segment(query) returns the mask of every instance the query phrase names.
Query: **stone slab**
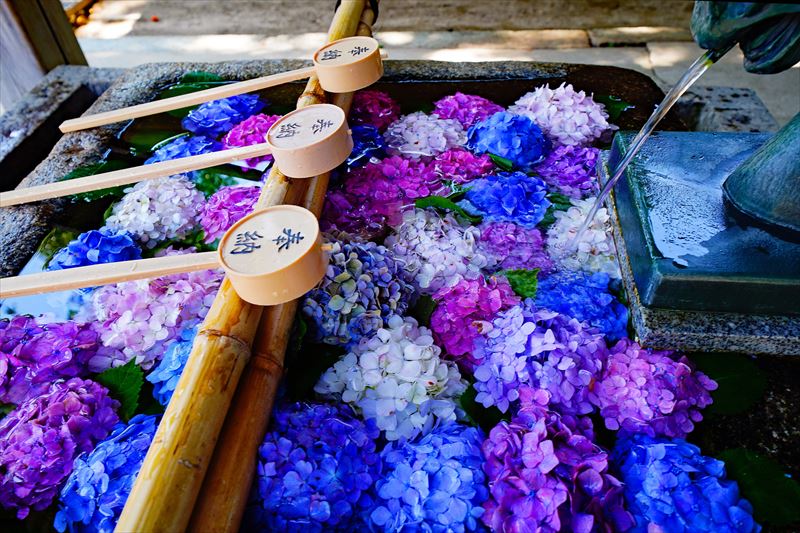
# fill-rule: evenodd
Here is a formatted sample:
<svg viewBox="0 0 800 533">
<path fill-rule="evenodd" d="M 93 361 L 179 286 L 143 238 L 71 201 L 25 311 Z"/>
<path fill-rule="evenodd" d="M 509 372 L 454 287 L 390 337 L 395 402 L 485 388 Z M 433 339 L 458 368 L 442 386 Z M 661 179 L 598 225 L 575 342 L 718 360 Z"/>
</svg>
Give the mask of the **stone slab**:
<svg viewBox="0 0 800 533">
<path fill-rule="evenodd" d="M 701 86 L 691 88 L 679 101 L 677 105 L 678 111 L 685 122 L 690 125 L 693 131 L 718 132 L 776 132 L 779 128 L 777 122 L 754 90 L 748 88 L 740 87 Z"/>
<path fill-rule="evenodd" d="M 681 27 L 657 26 L 634 26 L 593 28 L 588 30 L 588 35 L 592 46 L 596 47 L 621 45 L 625 46 L 638 45 L 644 46 L 647 42 L 676 41 L 691 41 L 692 37 L 688 25 Z"/>
</svg>

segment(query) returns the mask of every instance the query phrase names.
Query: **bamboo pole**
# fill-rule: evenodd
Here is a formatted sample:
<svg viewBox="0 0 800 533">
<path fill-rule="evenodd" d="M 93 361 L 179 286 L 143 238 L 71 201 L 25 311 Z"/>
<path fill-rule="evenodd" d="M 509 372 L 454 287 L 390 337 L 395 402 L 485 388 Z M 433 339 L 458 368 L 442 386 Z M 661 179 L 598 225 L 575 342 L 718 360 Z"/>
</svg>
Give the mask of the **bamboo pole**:
<svg viewBox="0 0 800 533">
<path fill-rule="evenodd" d="M 255 473 L 257 450 L 262 442 L 268 426 L 278 386 L 283 373 L 284 358 L 299 300 L 267 308 L 261 318 L 251 360 L 247 365 L 229 411 L 192 517 L 189 529 L 194 532 L 238 531 L 245 509 Z M 287 203 L 301 203 L 319 217 L 331 173 L 326 173 L 309 180 L 291 182 L 288 187 Z M 298 107 L 317 103 L 326 96 L 318 91 L 319 86 L 311 79 L 305 91 L 298 101 Z M 375 16 L 367 2 L 356 30 L 357 35 L 371 36 L 371 26 Z M 352 102 L 352 93 L 344 93 L 333 96 L 333 103 L 348 111 Z"/>
<path fill-rule="evenodd" d="M 223 282 L 211 308 L 197 335 L 188 361 L 146 456 L 119 520 L 115 531 L 178 532 L 186 529 L 224 421 L 243 370 L 249 359 L 254 337 L 262 315 L 262 307 L 250 305 L 239 298 L 226 277 Z M 343 0 L 335 14 L 328 35 L 329 41 L 353 35 L 357 29 L 364 6 L 364 0 Z M 286 197 L 291 181 L 275 170 L 271 172 L 259 200 L 259 206 L 281 204 Z M 300 180 L 300 190 L 304 195 L 308 180 Z M 319 87 L 313 76 L 307 87 Z M 193 526 L 192 531 L 214 531 Z M 237 459 L 250 462 L 255 458 L 251 456 Z M 327 179 L 319 180 L 312 178 L 316 183 L 327 184 Z M 306 105 L 301 97 L 297 107 Z M 270 332 L 267 338 L 274 338 L 276 333 Z M 267 368 L 267 374 L 276 372 Z"/>
</svg>

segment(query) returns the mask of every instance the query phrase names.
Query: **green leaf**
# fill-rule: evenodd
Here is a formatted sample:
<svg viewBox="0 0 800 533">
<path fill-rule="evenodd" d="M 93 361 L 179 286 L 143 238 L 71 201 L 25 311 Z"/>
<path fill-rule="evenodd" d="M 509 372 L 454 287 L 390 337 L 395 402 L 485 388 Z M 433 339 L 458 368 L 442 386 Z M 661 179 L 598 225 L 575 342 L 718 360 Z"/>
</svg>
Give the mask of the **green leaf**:
<svg viewBox="0 0 800 533">
<path fill-rule="evenodd" d="M 509 283 L 516 294 L 523 298 L 535 298 L 538 285 L 538 274 L 541 269 L 526 270 L 528 269 L 518 269 L 514 270 L 503 270 L 498 273 L 504 276 L 508 279 Z"/>
<path fill-rule="evenodd" d="M 0 419 L 8 414 L 16 408 L 17 407 L 13 404 L 0 403 Z"/>
<path fill-rule="evenodd" d="M 181 81 L 166 88 L 159 93 L 156 99 L 162 99 L 180 96 L 225 85 L 233 82 L 221 80 L 204 80 L 200 79 L 193 81 L 190 79 L 185 82 L 183 77 Z M 200 105 L 195 105 L 166 112 L 173 117 L 182 118 L 186 116 L 192 110 Z M 193 73 L 188 73 L 184 78 L 188 76 Z M 214 76 L 213 74 L 205 73 Z"/>
<path fill-rule="evenodd" d="M 770 459 L 744 448 L 724 450 L 718 457 L 725 462 L 728 477 L 737 481 L 743 497 L 750 501 L 754 508 L 754 516 L 758 522 L 765 523 L 775 526 L 787 526 L 800 520 L 800 484 L 785 474 L 781 466 Z"/>
<path fill-rule="evenodd" d="M 493 406 L 487 408 L 475 401 L 478 392 L 474 388 L 472 383 L 469 383 L 468 387 L 464 393 L 459 397 L 458 402 L 460 406 L 466 414 L 468 422 L 479 427 L 487 434 L 500 422 L 504 420 L 509 420 L 509 416 L 501 412 L 500 410 Z"/>
<path fill-rule="evenodd" d="M 693 354 L 690 358 L 701 371 L 716 381 L 719 385 L 718 389 L 712 392 L 713 402 L 705 411 L 724 415 L 732 415 L 744 412 L 763 398 L 767 385 L 767 378 L 752 358 L 741 354 L 718 354 L 704 353 L 702 354 Z"/>
<path fill-rule="evenodd" d="M 570 198 L 562 194 L 553 192 L 547 194 L 547 198 L 551 203 L 546 212 L 545 215 L 538 225 L 545 229 L 551 225 L 556 221 L 554 214 L 557 211 L 567 211 L 572 205 Z"/>
<path fill-rule="evenodd" d="M 206 71 L 191 71 L 186 73 L 180 78 L 179 83 L 215 82 L 224 82 L 225 80 L 220 76 L 214 73 Z"/>
<path fill-rule="evenodd" d="M 144 375 L 142 369 L 136 365 L 133 359 L 125 365 L 108 369 L 95 376 L 94 380 L 107 388 L 111 397 L 120 402 L 120 408 L 118 414 L 122 420 L 127 421 L 136 411 L 139 404 L 139 397 L 144 381 Z"/>
<path fill-rule="evenodd" d="M 421 326 L 430 327 L 430 319 L 438 304 L 434 301 L 432 297 L 428 295 L 423 295 L 418 300 L 410 313 L 418 322 Z"/>
<path fill-rule="evenodd" d="M 625 110 L 634 108 L 635 106 L 622 100 L 618 97 L 611 95 L 594 95 L 593 98 L 595 102 L 603 104 L 608 112 L 610 121 L 615 122 Z"/>
<path fill-rule="evenodd" d="M 211 196 L 222 187 L 227 186 L 234 185 L 244 180 L 248 182 L 247 185 L 253 185 L 255 180 L 250 180 L 247 174 L 234 165 L 224 165 L 193 171 L 193 180 L 197 189 L 199 190 L 207 197 Z"/>
<path fill-rule="evenodd" d="M 423 209 L 425 208 L 432 207 L 438 210 L 451 211 L 467 220 L 473 224 L 478 224 L 482 221 L 482 217 L 471 215 L 468 213 L 461 207 L 448 198 L 440 196 L 427 196 L 429 197 L 420 198 L 415 201 L 415 207 Z"/>
<path fill-rule="evenodd" d="M 85 177 L 118 170 L 130 167 L 131 165 L 123 161 L 115 159 L 109 159 L 92 164 L 83 166 L 76 169 L 63 176 L 60 181 L 62 181 Z M 110 197 L 117 199 L 124 196 L 124 191 L 127 186 L 120 186 L 103 189 L 72 195 L 70 199 L 74 202 L 91 202 L 103 198 Z"/>
<path fill-rule="evenodd" d="M 149 157 L 156 148 L 160 147 L 185 133 L 180 128 L 179 122 L 171 123 L 159 120 L 155 117 L 146 117 L 145 119 L 137 120 L 122 132 L 120 139 L 129 145 L 131 154 L 137 157 Z"/>
<path fill-rule="evenodd" d="M 497 166 L 504 171 L 512 171 L 514 167 L 513 162 L 509 159 L 490 153 L 489 152 L 489 156 L 496 166 Z"/>
<path fill-rule="evenodd" d="M 40 254 L 43 261 L 43 267 L 47 266 L 50 260 L 56 252 L 65 247 L 78 236 L 78 232 L 73 230 L 61 227 L 56 227 L 49 232 L 42 241 L 37 249 L 37 254 Z"/>
</svg>

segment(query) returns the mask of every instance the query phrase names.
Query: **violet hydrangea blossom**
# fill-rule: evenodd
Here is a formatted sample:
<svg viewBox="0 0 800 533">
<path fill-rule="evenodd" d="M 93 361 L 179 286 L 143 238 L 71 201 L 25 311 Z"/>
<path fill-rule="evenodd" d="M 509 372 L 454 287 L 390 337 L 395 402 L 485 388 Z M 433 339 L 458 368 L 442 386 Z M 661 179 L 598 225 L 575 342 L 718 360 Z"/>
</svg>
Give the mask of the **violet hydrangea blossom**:
<svg viewBox="0 0 800 533">
<path fill-rule="evenodd" d="M 717 388 L 717 383 L 700 371 L 694 370 L 687 358 L 668 351 L 647 350 L 627 338 L 623 338 L 613 347 L 603 372 L 594 385 L 592 401 L 597 405 L 608 429 L 658 436 L 683 438 L 694 429 L 694 424 L 702 419 L 701 410 L 712 403 L 710 392 Z"/>
<path fill-rule="evenodd" d="M 257 95 L 249 94 L 241 94 L 201 104 L 190 112 L 182 121 L 183 128 L 194 133 L 216 137 L 231 130 L 239 123 L 262 110 L 266 105 Z"/>
<path fill-rule="evenodd" d="M 418 441 L 390 442 L 381 453 L 384 475 L 377 480 L 375 488 L 377 497 L 373 508 L 365 512 L 365 519 L 376 531 L 441 532 L 461 533 L 482 530 L 480 518 L 484 511 L 481 506 L 488 495 L 482 465 L 481 443 L 484 437 L 480 429 L 459 424 L 451 423 L 436 428 L 429 434 Z"/>
<path fill-rule="evenodd" d="M 478 154 L 489 153 L 510 160 L 515 167 L 528 172 L 549 153 L 551 146 L 550 142 L 543 134 L 540 128 L 532 120 L 527 117 L 505 112 L 499 112 L 486 119 L 471 126 L 467 133 L 467 148 Z"/>
<path fill-rule="evenodd" d="M 483 97 L 456 92 L 454 95 L 447 96 L 439 100 L 434 103 L 434 109 L 432 113 L 443 119 L 456 119 L 464 128 L 468 128 L 477 122 L 484 120 L 489 117 L 498 112 L 504 111 L 503 107 Z"/>
<path fill-rule="evenodd" d="M 0 421 L 0 503 L 5 509 L 15 509 L 17 518 L 24 519 L 31 510 L 38 511 L 46 509 L 57 495 L 59 487 L 72 470 L 74 460 L 80 453 L 91 451 L 97 442 L 106 437 L 119 419 L 115 411 L 120 404 L 108 396 L 108 390 L 93 381 L 77 378 L 64 381 L 60 380 L 53 383 L 45 394 L 28 399 Z"/>
<path fill-rule="evenodd" d="M 433 115 L 427 115 L 422 112 L 416 112 L 404 116 L 390 125 L 384 134 L 388 153 L 392 155 L 400 155 L 415 159 L 437 155 L 447 150 L 464 145 L 467 139 L 465 131 L 458 121 L 450 119 L 443 119 Z"/>
<path fill-rule="evenodd" d="M 387 217 L 381 213 L 385 212 L 382 206 L 362 203 L 351 194 L 341 190 L 330 190 L 326 195 L 322 214 L 320 218 L 320 226 L 322 231 L 330 233 L 343 232 L 356 238 L 370 240 L 377 238 L 387 230 Z"/>
<path fill-rule="evenodd" d="M 379 434 L 374 422 L 358 420 L 346 406 L 339 405 L 296 403 L 275 408 L 270 428 L 259 450 L 255 485 L 246 519 L 246 530 L 256 530 L 320 532 L 325 531 L 352 531 L 359 520 L 359 513 L 372 501 L 368 493 L 380 476 L 380 457 L 375 445 Z"/>
<path fill-rule="evenodd" d="M 463 199 L 458 203 L 471 214 L 482 216 L 487 221 L 499 222 L 503 221 L 512 222 L 525 227 L 532 228 L 543 219 L 548 208 L 551 204 L 547 197 L 547 188 L 543 181 L 520 172 L 501 172 L 472 182 Z"/>
<path fill-rule="evenodd" d="M 353 148 L 350 155 L 346 159 L 345 164 L 351 168 L 363 165 L 372 160 L 385 156 L 386 146 L 385 142 L 378 128 L 368 125 L 357 125 L 351 127 L 351 134 L 353 142 Z"/>
<path fill-rule="evenodd" d="M 204 232 L 206 243 L 211 243 L 222 237 L 225 232 L 239 220 L 251 212 L 259 197 L 262 188 L 255 186 L 225 186 L 216 191 L 200 208 L 199 223 Z"/>
<path fill-rule="evenodd" d="M 103 227 L 98 230 L 90 230 L 79 235 L 66 246 L 55 253 L 47 265 L 47 270 L 59 270 L 81 266 L 139 259 L 141 258 L 141 249 L 134 241 L 131 234 L 124 231 L 120 232 L 114 231 L 109 228 Z"/>
<path fill-rule="evenodd" d="M 441 181 L 447 181 L 457 184 L 465 184 L 488 174 L 494 170 L 495 166 L 490 157 L 485 154 L 476 155 L 469 151 L 461 148 L 455 148 L 446 151 L 436 156 L 430 164 L 432 169 L 438 176 Z"/>
<path fill-rule="evenodd" d="M 54 524 L 56 531 L 112 533 L 114 529 L 155 434 L 158 424 L 158 416 L 141 414 L 133 417 L 127 424 L 121 423 L 114 427 L 112 433 L 87 454 L 80 455 L 75 461 L 73 470 L 60 493 L 59 507 Z"/>
<path fill-rule="evenodd" d="M 377 128 L 382 132 L 400 117 L 400 107 L 398 103 L 386 93 L 378 90 L 359 90 L 354 95 L 353 102 L 349 116 L 349 123 L 352 125 L 369 125 Z"/>
<path fill-rule="evenodd" d="M 238 123 L 223 137 L 224 149 L 249 146 L 266 142 L 267 133 L 271 126 L 277 122 L 281 117 L 281 115 L 269 115 L 260 113 L 253 115 Z M 249 168 L 255 168 L 260 164 L 266 161 L 272 161 L 274 157 L 270 154 L 264 155 L 244 160 L 245 165 Z"/>
<path fill-rule="evenodd" d="M 222 149 L 223 145 L 212 138 L 201 135 L 194 136 L 185 134 L 157 148 L 144 164 L 149 164 L 183 158 L 218 151 Z"/>
<path fill-rule="evenodd" d="M 557 146 L 540 164 L 533 168 L 539 176 L 549 185 L 554 188 L 560 193 L 572 198 L 580 199 L 595 195 L 599 192 L 598 181 L 594 174 L 599 155 L 599 149 L 590 147 L 568 146 Z"/>
<path fill-rule="evenodd" d="M 478 248 L 491 261 L 487 268 L 492 271 L 522 269 L 529 270 L 538 269 L 546 274 L 553 269 L 553 263 L 546 251 L 544 239 L 541 232 L 535 228 L 530 228 L 510 222 L 485 222 L 479 226 L 480 238 L 478 242 Z"/>
</svg>

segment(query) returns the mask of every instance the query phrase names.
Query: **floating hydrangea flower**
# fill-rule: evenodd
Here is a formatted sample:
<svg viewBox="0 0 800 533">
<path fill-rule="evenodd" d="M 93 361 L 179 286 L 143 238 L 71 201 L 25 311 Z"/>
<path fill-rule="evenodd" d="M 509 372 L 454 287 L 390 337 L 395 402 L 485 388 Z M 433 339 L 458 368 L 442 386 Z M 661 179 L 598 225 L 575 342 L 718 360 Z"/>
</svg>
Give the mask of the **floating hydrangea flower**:
<svg viewBox="0 0 800 533">
<path fill-rule="evenodd" d="M 463 146 L 466 141 L 466 134 L 460 123 L 451 119 L 442 119 L 433 115 L 427 115 L 422 112 L 416 112 L 404 116 L 390 125 L 384 134 L 388 152 L 393 155 L 401 155 L 411 158 L 417 159 L 421 157 L 434 156 L 454 147 Z"/>
<path fill-rule="evenodd" d="M 435 107 L 433 113 L 443 119 L 455 119 L 466 129 L 478 122 L 482 121 L 498 112 L 504 111 L 503 107 L 483 97 L 456 92 L 454 95 L 447 96 L 433 103 Z"/>
<path fill-rule="evenodd" d="M 303 313 L 312 319 L 311 332 L 315 340 L 336 345 L 353 346 L 364 336 L 371 335 L 385 324 L 393 316 L 406 313 L 413 295 L 413 288 L 403 280 L 399 265 L 388 253 L 387 249 L 372 242 L 361 243 L 347 242 L 331 239 L 330 263 L 321 284 L 307 294 L 303 304 Z"/>
<path fill-rule="evenodd" d="M 383 131 L 400 117 L 400 105 L 386 93 L 381 91 L 373 90 L 360 90 L 355 93 L 348 121 L 352 125 L 367 125 L 375 127 Z"/>
<path fill-rule="evenodd" d="M 548 229 L 547 240 L 547 250 L 552 259 L 566 270 L 594 272 L 603 272 L 616 279 L 621 278 L 609 221 L 610 217 L 606 208 L 600 208 L 591 223 L 581 237 L 576 249 L 570 250 L 571 243 L 590 211 L 596 199 L 591 197 L 583 200 L 571 199 L 572 207 L 565 211 L 555 211 L 554 216 L 556 220 Z"/>
<path fill-rule="evenodd" d="M 470 214 L 481 215 L 486 221 L 505 221 L 512 222 L 525 227 L 533 227 L 541 221 L 551 203 L 546 197 L 547 189 L 543 181 L 520 172 L 503 172 L 472 182 L 464 198 L 460 203 Z"/>
<path fill-rule="evenodd" d="M 662 436 L 683 438 L 694 429 L 694 424 L 702 419 L 701 410 L 712 403 L 710 392 L 717 388 L 717 383 L 701 372 L 693 369 L 686 356 L 678 356 L 670 351 L 646 350 L 625 337 L 613 347 L 602 375 L 598 379 L 593 388 L 593 400 L 599 407 L 607 428 L 614 430 L 622 429 L 629 432 L 642 433 L 652 436 Z"/>
<path fill-rule="evenodd" d="M 479 250 L 489 258 L 491 271 L 523 269 L 528 270 L 539 269 L 544 272 L 549 272 L 554 267 L 544 248 L 544 240 L 541 233 L 538 229 L 525 227 L 509 222 L 485 222 L 480 227 L 480 239 L 478 243 Z"/>
<path fill-rule="evenodd" d="M 191 328 L 201 322 L 212 304 L 223 275 L 222 270 L 207 270 L 176 274 L 153 279 L 129 281 L 101 287 L 93 293 L 90 307 L 87 311 L 89 317 L 97 321 L 95 325 L 104 345 L 121 351 L 117 357 L 95 357 L 93 361 L 94 371 L 123 364 L 132 359 L 146 370 L 151 368 L 163 355 L 169 343 L 178 337 L 185 328 Z"/>
<path fill-rule="evenodd" d="M 365 164 L 374 158 L 380 158 L 385 155 L 386 145 L 382 135 L 377 127 L 366 125 L 351 126 L 351 132 L 354 145 L 353 149 L 345 162 L 348 167 L 357 167 Z"/>
<path fill-rule="evenodd" d="M 610 277 L 604 273 L 591 274 L 571 271 L 562 271 L 539 280 L 536 295 L 536 305 L 578 319 L 600 329 L 610 340 L 615 341 L 627 335 L 628 309 L 609 291 Z"/>
<path fill-rule="evenodd" d="M 753 509 L 750 503 L 741 497 L 737 483 L 726 478 L 724 462 L 702 455 L 698 447 L 680 439 L 655 438 L 640 434 L 618 439 L 611 458 L 622 475 L 626 502 L 635 520 L 634 531 L 697 532 L 719 532 L 756 533 L 762 529 L 753 519 Z"/>
<path fill-rule="evenodd" d="M 596 102 L 582 91 L 576 92 L 571 85 L 562 84 L 555 91 L 544 85 L 518 99 L 513 106 L 509 107 L 510 112 L 531 118 L 554 142 L 564 145 L 578 145 L 590 143 L 601 136 L 605 131 L 617 128 L 608 123 L 608 116 L 603 105 Z"/>
<path fill-rule="evenodd" d="M 246 530 L 327 532 L 355 530 L 360 510 L 370 503 L 368 492 L 380 476 L 380 458 L 375 445 L 380 432 L 371 420 L 364 422 L 353 417 L 349 408 L 341 405 L 310 404 L 300 403 L 276 408 L 270 428 L 259 450 L 254 494 L 248 514 Z"/>
<path fill-rule="evenodd" d="M 387 178 L 401 191 L 406 199 L 413 200 L 419 198 L 442 193 L 444 189 L 440 178 L 429 165 L 419 161 L 396 156 L 392 156 L 382 160 L 379 164 L 382 174 Z"/>
<path fill-rule="evenodd" d="M 387 230 L 386 219 L 378 205 L 367 204 L 360 202 L 353 195 L 341 190 L 332 190 L 327 193 L 320 222 L 321 229 L 326 232 L 333 232 L 340 231 L 364 240 L 376 239 Z"/>
<path fill-rule="evenodd" d="M 599 155 L 599 149 L 590 147 L 568 146 L 558 146 L 534 169 L 541 178 L 549 185 L 553 187 L 560 193 L 572 198 L 580 199 L 595 195 L 599 192 L 597 179 L 595 175 L 595 168 Z"/>
<path fill-rule="evenodd" d="M 533 121 L 526 117 L 505 112 L 501 112 L 471 126 L 467 133 L 467 148 L 479 154 L 489 153 L 510 160 L 516 168 L 526 171 L 531 170 L 533 166 L 544 158 L 551 149 L 550 141 L 544 136 L 540 128 Z"/>
<path fill-rule="evenodd" d="M 432 294 L 445 287 L 451 287 L 464 277 L 470 279 L 480 276 L 480 270 L 487 265 L 487 258 L 477 251 L 476 242 L 479 235 L 477 228 L 462 225 L 450 214 L 442 216 L 431 210 L 415 209 L 403 213 L 403 222 L 396 228 L 396 232 L 386 238 L 385 243 L 405 272 L 407 278 L 421 294 Z"/>
<path fill-rule="evenodd" d="M 323 374 L 314 390 L 325 397 L 349 404 L 367 420 L 373 420 L 384 433 L 387 440 L 410 439 L 429 433 L 435 424 L 456 420 L 456 398 L 467 388 L 455 364 L 440 358 L 441 349 L 434 344 L 430 330 L 419 326 L 413 318 L 394 315 L 387 322 L 387 326 L 362 339 L 360 343 Z"/>
<path fill-rule="evenodd" d="M 111 215 L 106 221 L 106 226 L 115 232 L 128 232 L 148 248 L 153 248 L 164 240 L 183 238 L 198 226 L 200 208 L 205 201 L 204 196 L 185 175 L 175 176 L 143 181 L 126 190 L 125 196 L 113 206 Z"/>
<path fill-rule="evenodd" d="M 433 298 L 438 304 L 430 318 L 431 328 L 439 344 L 444 347 L 445 351 L 464 367 L 471 369 L 476 362 L 471 354 L 476 338 L 491 327 L 491 323 L 498 312 L 518 303 L 519 299 L 515 294 L 505 278 L 491 278 L 487 281 L 483 276 L 471 280 L 463 279 L 452 287 L 445 287 L 434 294 Z"/>
<path fill-rule="evenodd" d="M 440 180 L 452 182 L 456 184 L 464 184 L 488 174 L 493 171 L 495 167 L 490 157 L 486 154 L 476 155 L 469 151 L 461 148 L 454 148 L 446 151 L 436 156 L 431 163 L 433 171 L 438 175 Z"/>
<path fill-rule="evenodd" d="M 236 125 L 224 136 L 223 141 L 225 149 L 248 146 L 259 144 L 266 142 L 267 133 L 271 126 L 281 118 L 281 115 L 269 115 L 260 113 L 251 116 Z M 260 156 L 243 160 L 248 168 L 256 168 L 260 163 L 274 160 L 271 154 Z"/>
<path fill-rule="evenodd" d="M 43 393 L 49 388 L 51 383 L 58 379 L 86 375 L 89 371 L 87 364 L 97 353 L 100 345 L 98 336 L 89 324 L 83 324 L 70 321 L 57 323 L 38 324 L 32 316 L 17 316 L 9 320 L 0 320 L 0 404 L 17 404 Z"/>
<path fill-rule="evenodd" d="M 216 137 L 231 130 L 239 123 L 262 110 L 266 105 L 257 95 L 249 94 L 241 94 L 218 100 L 211 101 L 201 104 L 190 112 L 182 121 L 183 128 L 194 133 Z"/>
<path fill-rule="evenodd" d="M 251 212 L 259 197 L 262 188 L 256 186 L 227 186 L 221 188 L 210 197 L 200 208 L 199 223 L 205 233 L 205 243 L 211 243 L 222 237 L 225 232 L 239 220 Z"/>
<path fill-rule="evenodd" d="M 158 417 L 154 415 L 136 415 L 127 424 L 119 423 L 107 438 L 102 441 L 88 454 L 79 456 L 75 461 L 73 470 L 60 494 L 59 509 L 55 518 L 55 528 L 62 533 L 68 529 L 72 532 L 92 532 L 112 533 L 114 529 L 155 434 L 158 424 Z"/>
<path fill-rule="evenodd" d="M 481 468 L 483 462 L 481 448 L 483 434 L 478 428 L 452 423 L 432 429 L 431 433 L 416 442 L 389 443 L 381 453 L 384 473 L 375 486 L 377 498 L 373 509 L 368 509 L 366 519 L 378 531 L 393 532 L 397 531 L 420 532 L 427 531 L 459 533 L 482 530 L 479 520 L 484 511 L 481 505 L 488 496 L 484 474 Z"/>
<path fill-rule="evenodd" d="M 30 510 L 41 511 L 49 507 L 56 495 L 61 484 L 72 470 L 74 460 L 80 453 L 91 451 L 97 442 L 107 436 L 119 419 L 115 412 L 119 404 L 108 396 L 108 391 L 96 383 L 78 378 L 72 378 L 66 381 L 55 381 L 44 395 L 28 399 L 0 421 L 0 504 L 7 509 L 15 509 L 17 518 L 24 519 Z"/>
<path fill-rule="evenodd" d="M 219 151 L 223 149 L 223 145 L 212 138 L 201 135 L 184 135 L 158 148 L 144 163 L 149 164 L 177 159 Z"/>
<path fill-rule="evenodd" d="M 197 332 L 197 327 L 183 330 L 180 335 L 167 349 L 160 361 L 146 377 L 147 381 L 153 384 L 153 395 L 160 404 L 166 406 L 169 402 L 190 355 Z"/>
<path fill-rule="evenodd" d="M 633 525 L 631 516 L 623 508 L 621 483 L 609 474 L 607 454 L 579 431 L 573 418 L 563 418 L 544 407 L 549 402 L 547 392 L 523 387 L 520 392 L 523 408 L 511 422 L 502 422 L 493 428 L 483 444 L 484 468 L 488 478 L 490 497 L 484 505 L 483 521 L 494 531 L 532 531 L 553 532 L 565 530 L 581 533 L 600 531 L 624 531 Z"/>
<path fill-rule="evenodd" d="M 104 227 L 97 230 L 92 230 L 82 233 L 65 247 L 56 252 L 48 264 L 47 270 L 58 270 L 89 265 L 139 259 L 141 258 L 141 249 L 134 241 L 131 235 L 126 232 L 116 232 L 108 228 Z"/>
</svg>

